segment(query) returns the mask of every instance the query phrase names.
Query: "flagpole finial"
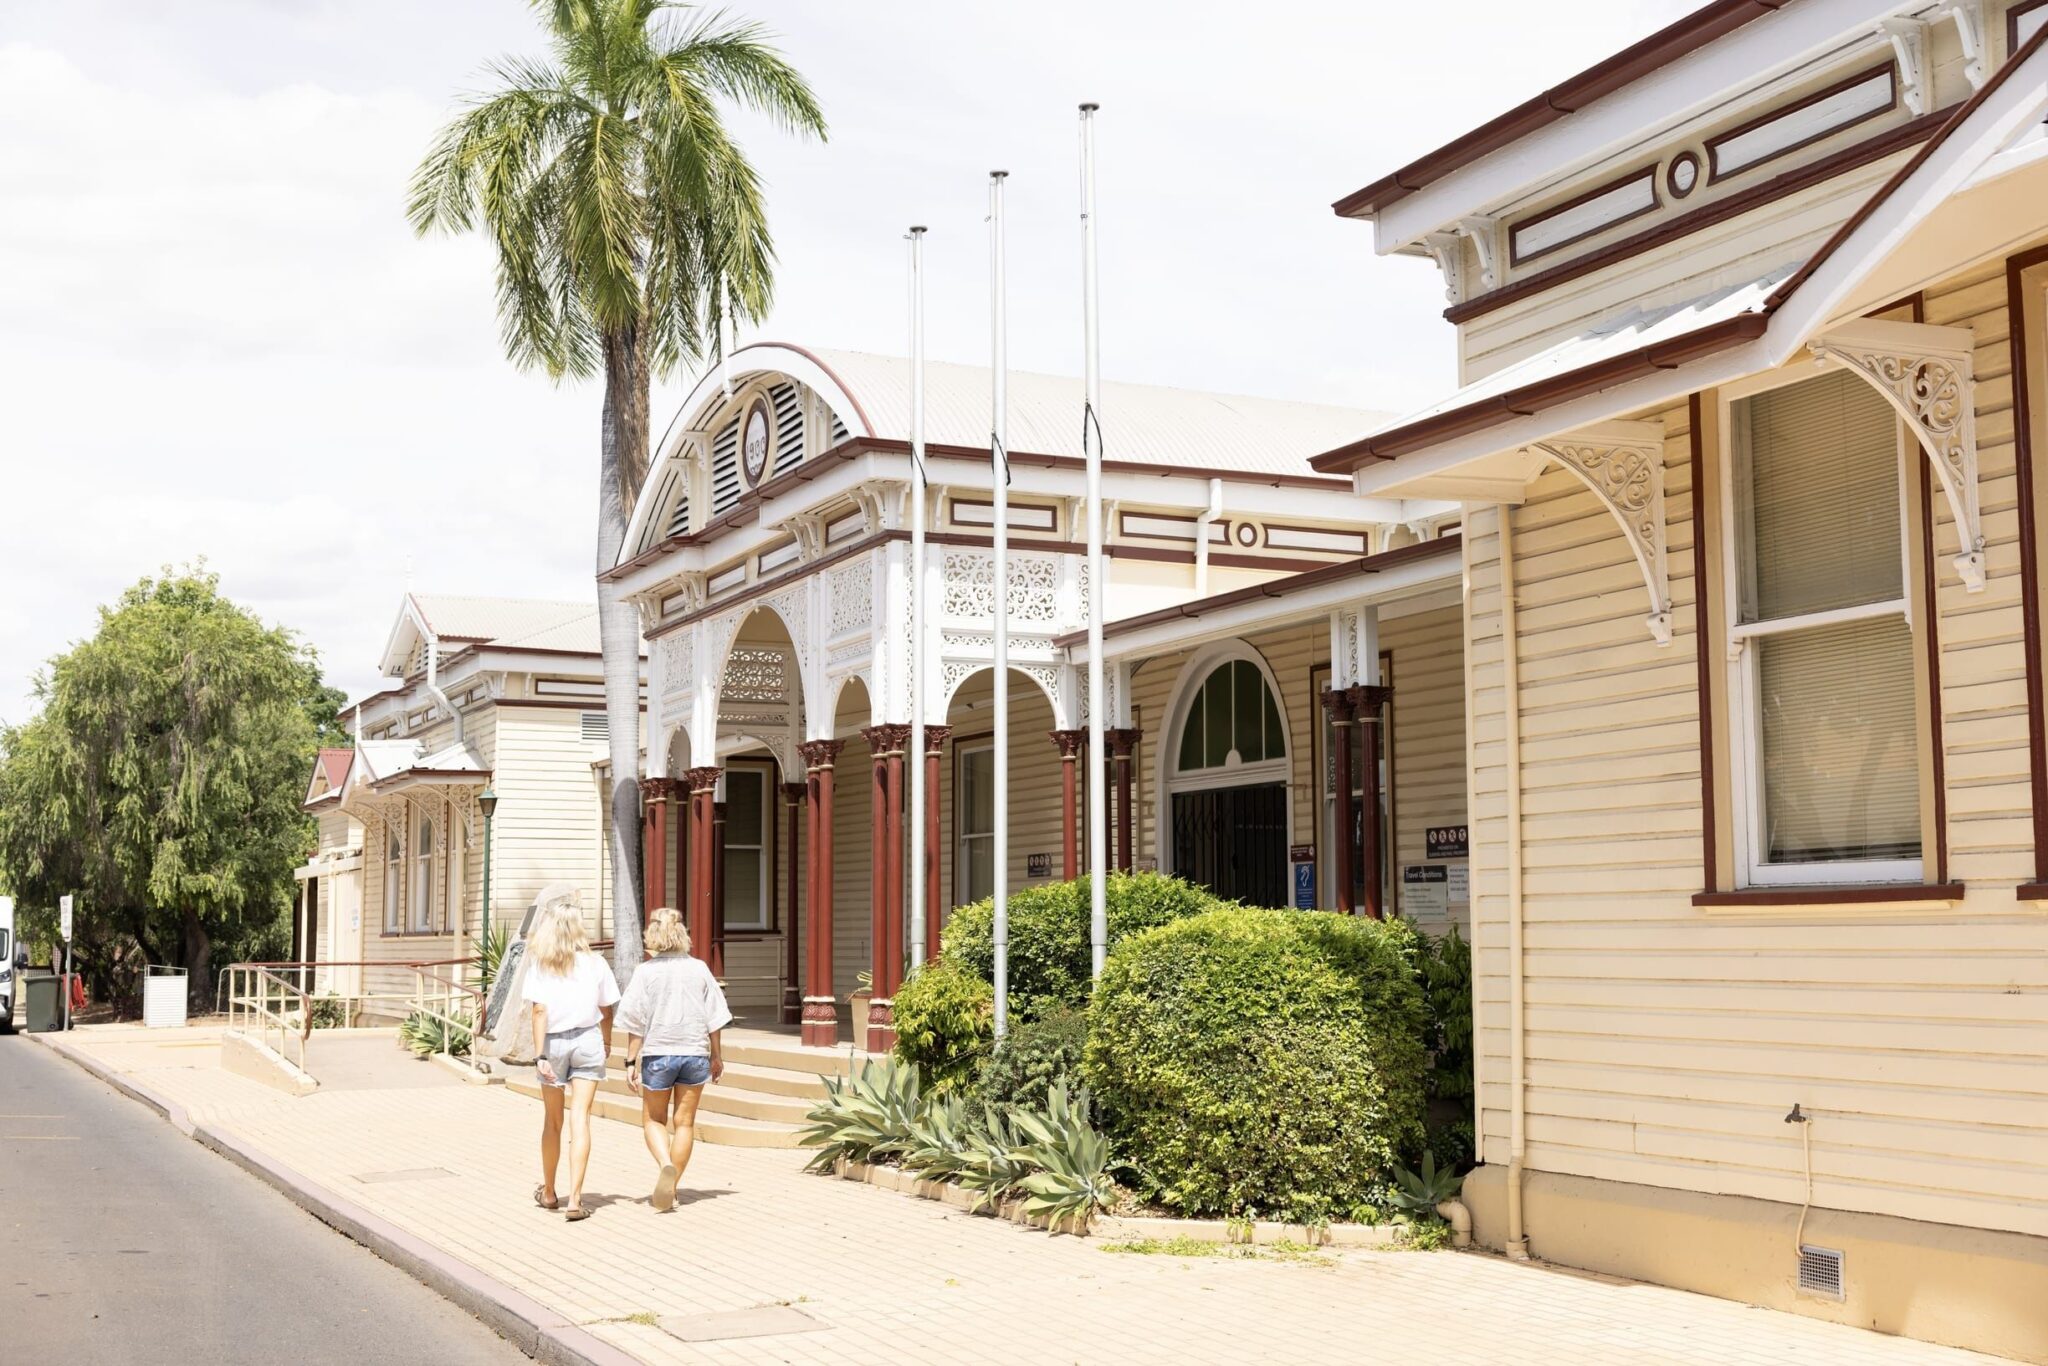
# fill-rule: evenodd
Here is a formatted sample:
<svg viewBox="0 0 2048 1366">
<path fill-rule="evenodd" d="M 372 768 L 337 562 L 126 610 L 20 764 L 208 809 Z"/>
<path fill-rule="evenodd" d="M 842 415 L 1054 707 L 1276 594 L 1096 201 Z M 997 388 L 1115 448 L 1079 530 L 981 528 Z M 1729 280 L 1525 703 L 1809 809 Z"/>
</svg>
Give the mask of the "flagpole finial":
<svg viewBox="0 0 2048 1366">
<path fill-rule="evenodd" d="M 924 234 L 929 229 L 924 225 L 912 225 L 909 229 L 910 233 L 916 235 Z"/>
<path fill-rule="evenodd" d="M 1003 179 L 1008 177 L 1009 171 L 998 169 L 990 171 L 991 178 L 996 179 Z"/>
<path fill-rule="evenodd" d="M 1098 111 L 1101 106 L 1096 102 L 1091 101 L 1081 103 L 1079 106 L 1080 111 L 1084 113 L 1090 113 Z"/>
</svg>

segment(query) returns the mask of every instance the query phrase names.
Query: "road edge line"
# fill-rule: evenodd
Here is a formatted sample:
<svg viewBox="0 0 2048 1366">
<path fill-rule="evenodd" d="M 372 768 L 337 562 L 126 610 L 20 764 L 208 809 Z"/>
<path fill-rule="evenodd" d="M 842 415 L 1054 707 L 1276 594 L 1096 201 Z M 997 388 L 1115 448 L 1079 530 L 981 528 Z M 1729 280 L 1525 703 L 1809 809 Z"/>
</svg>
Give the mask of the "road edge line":
<svg viewBox="0 0 2048 1366">
<path fill-rule="evenodd" d="M 638 1359 L 493 1276 L 334 1193 L 227 1132 L 192 1122 L 183 1107 L 152 1089 L 121 1075 L 80 1049 L 34 1033 L 28 1037 L 167 1120 L 183 1134 L 280 1192 L 303 1210 L 473 1316 L 526 1355 L 549 1366 L 638 1366 Z"/>
</svg>

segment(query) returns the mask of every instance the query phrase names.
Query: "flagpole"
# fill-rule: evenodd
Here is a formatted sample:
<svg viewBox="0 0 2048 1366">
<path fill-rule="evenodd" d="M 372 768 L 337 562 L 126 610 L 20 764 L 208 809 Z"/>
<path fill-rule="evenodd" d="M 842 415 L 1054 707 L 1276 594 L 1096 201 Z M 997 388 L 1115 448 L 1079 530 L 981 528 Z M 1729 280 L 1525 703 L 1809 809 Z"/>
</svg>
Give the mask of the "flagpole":
<svg viewBox="0 0 2048 1366">
<path fill-rule="evenodd" d="M 910 799 L 909 958 L 913 967 L 923 962 L 926 912 L 925 845 L 926 766 L 924 760 L 926 675 L 925 616 L 926 511 L 924 302 L 922 272 L 922 245 L 925 226 L 910 227 L 912 367 L 911 386 L 911 446 L 912 450 L 911 511 L 910 636 L 906 676 L 910 686 Z"/>
<path fill-rule="evenodd" d="M 999 1040 L 1006 1036 L 1008 976 L 1008 639 L 1007 582 L 1009 517 L 1007 495 L 1008 474 L 1006 448 L 1007 387 L 1005 242 L 1002 217 L 1005 170 L 989 174 L 990 221 L 992 390 L 991 445 L 994 536 L 993 735 L 993 868 L 994 1036 Z"/>
<path fill-rule="evenodd" d="M 1100 106 L 1092 102 L 1080 104 L 1085 359 L 1083 440 L 1086 469 L 1085 497 L 1089 583 L 1087 610 L 1087 680 L 1088 726 L 1086 766 L 1089 859 L 1091 964 L 1093 975 L 1100 976 L 1106 955 L 1106 796 L 1101 770 L 1106 712 L 1103 651 L 1103 605 L 1105 593 L 1101 484 L 1099 316 L 1095 196 L 1094 116 Z"/>
</svg>

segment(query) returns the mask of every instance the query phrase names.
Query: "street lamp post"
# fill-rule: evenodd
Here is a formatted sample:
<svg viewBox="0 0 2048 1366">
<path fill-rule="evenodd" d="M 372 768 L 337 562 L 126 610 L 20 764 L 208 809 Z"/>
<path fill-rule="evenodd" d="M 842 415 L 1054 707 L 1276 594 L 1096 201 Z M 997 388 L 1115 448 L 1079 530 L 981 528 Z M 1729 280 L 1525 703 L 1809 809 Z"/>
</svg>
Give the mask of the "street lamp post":
<svg viewBox="0 0 2048 1366">
<path fill-rule="evenodd" d="M 479 956 L 488 951 L 491 927 L 491 865 L 493 819 L 499 800 L 493 788 L 488 786 L 478 797 L 478 806 L 484 819 L 484 838 L 482 882 L 481 928 L 479 942 Z M 478 1009 L 479 1032 L 487 1027 L 488 995 L 487 991 Z"/>
</svg>

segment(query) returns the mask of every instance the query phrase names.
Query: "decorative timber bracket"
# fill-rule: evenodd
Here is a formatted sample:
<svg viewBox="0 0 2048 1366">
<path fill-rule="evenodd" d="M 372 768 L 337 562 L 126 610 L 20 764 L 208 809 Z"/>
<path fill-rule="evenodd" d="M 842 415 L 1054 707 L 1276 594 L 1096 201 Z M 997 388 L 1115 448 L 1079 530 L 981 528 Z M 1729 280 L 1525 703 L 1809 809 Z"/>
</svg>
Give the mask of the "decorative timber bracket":
<svg viewBox="0 0 2048 1366">
<path fill-rule="evenodd" d="M 1840 364 L 1870 384 L 1904 419 L 1932 463 L 1955 520 L 1961 551 L 1952 562 L 1967 591 L 1981 592 L 1985 585 L 1984 538 L 1979 503 L 1973 367 L 1974 335 L 1969 329 L 1890 321 L 1860 320 L 1839 326 L 1808 344 L 1815 358 Z"/>
<path fill-rule="evenodd" d="M 1619 522 L 1643 576 L 1652 608 L 1645 624 L 1659 646 L 1669 645 L 1673 635 L 1668 565 L 1664 467 L 1665 432 L 1661 422 L 1619 421 L 1600 424 L 1536 443 L 1527 448 L 1533 454 L 1557 461 L 1581 480 Z"/>
</svg>

